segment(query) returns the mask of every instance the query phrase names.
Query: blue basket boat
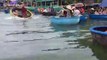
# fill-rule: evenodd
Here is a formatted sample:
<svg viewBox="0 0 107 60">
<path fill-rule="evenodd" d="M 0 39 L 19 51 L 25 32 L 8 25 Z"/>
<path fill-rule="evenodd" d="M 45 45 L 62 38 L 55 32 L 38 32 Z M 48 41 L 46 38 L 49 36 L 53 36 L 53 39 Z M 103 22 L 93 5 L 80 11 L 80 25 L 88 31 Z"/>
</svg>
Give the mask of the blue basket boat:
<svg viewBox="0 0 107 60">
<path fill-rule="evenodd" d="M 88 16 L 92 19 L 107 19 L 107 15 L 99 15 L 91 14 Z"/>
<path fill-rule="evenodd" d="M 42 15 L 47 16 L 56 16 L 56 12 L 43 12 Z"/>
<path fill-rule="evenodd" d="M 96 42 L 102 45 L 107 46 L 107 26 L 93 26 L 95 27 L 91 27 L 90 30 L 92 35 L 93 41 L 94 42 Z"/>
<path fill-rule="evenodd" d="M 51 23 L 56 24 L 64 25 L 77 24 L 80 22 L 80 17 L 68 17 L 70 18 L 64 17 L 52 17 L 51 19 Z"/>
<path fill-rule="evenodd" d="M 9 12 L 10 14 L 10 10 L 8 9 L 4 9 L 4 13 L 8 14 Z"/>
<path fill-rule="evenodd" d="M 80 19 L 81 21 L 85 21 L 89 18 L 86 16 L 80 16 Z"/>
</svg>

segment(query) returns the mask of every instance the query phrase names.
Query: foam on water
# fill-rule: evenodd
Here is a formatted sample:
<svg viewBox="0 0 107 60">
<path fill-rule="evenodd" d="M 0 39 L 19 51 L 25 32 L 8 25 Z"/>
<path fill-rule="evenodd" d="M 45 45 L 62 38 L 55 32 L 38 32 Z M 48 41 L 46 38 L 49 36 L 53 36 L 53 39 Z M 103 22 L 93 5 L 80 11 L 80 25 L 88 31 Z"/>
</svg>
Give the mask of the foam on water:
<svg viewBox="0 0 107 60">
<path fill-rule="evenodd" d="M 27 20 L 29 18 L 22 18 L 15 16 L 11 16 L 9 17 L 4 18 L 7 20 Z"/>
</svg>

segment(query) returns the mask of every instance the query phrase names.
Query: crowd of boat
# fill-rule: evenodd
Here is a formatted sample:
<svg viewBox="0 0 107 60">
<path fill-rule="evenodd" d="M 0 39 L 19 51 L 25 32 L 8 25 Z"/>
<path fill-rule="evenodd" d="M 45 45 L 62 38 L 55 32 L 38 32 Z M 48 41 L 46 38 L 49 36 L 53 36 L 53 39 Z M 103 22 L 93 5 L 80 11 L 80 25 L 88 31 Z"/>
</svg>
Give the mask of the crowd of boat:
<svg viewBox="0 0 107 60">
<path fill-rule="evenodd" d="M 44 7 L 37 7 L 36 9 L 36 4 L 35 3 L 31 4 L 28 2 L 20 2 L 16 4 L 12 4 L 7 2 L 6 0 L 4 3 L 0 3 L 0 7 L 1 5 L 4 9 L 5 13 L 9 13 L 11 9 L 12 11 L 15 15 L 20 15 L 21 17 L 21 11 L 20 13 L 21 9 L 26 11 L 27 10 L 31 10 L 31 8 L 36 15 L 37 13 L 37 12 L 45 16 L 52 16 L 67 17 L 78 16 L 78 17 L 82 16 L 93 15 L 91 14 L 98 15 L 107 15 L 107 8 L 103 8 L 97 5 L 98 6 L 92 5 L 94 6 L 86 6 L 82 3 L 78 3 L 66 5 L 62 5 L 57 8 L 60 8 L 59 12 L 58 10 L 57 12 L 55 8 L 52 7 L 54 6 L 46 7 L 48 8 Z M 25 13 L 24 12 L 23 10 L 22 15 L 24 13 L 24 15 L 23 16 L 27 14 Z"/>
</svg>

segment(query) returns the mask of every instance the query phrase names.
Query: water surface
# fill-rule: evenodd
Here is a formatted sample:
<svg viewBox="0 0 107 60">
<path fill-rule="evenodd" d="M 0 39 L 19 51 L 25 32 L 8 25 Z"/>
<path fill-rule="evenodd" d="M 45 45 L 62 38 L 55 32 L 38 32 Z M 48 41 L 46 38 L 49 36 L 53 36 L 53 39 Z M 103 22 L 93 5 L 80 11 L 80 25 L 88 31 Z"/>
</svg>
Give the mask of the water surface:
<svg viewBox="0 0 107 60">
<path fill-rule="evenodd" d="M 103 47 L 99 45 L 94 45 L 92 42 L 91 35 L 89 31 L 89 28 L 92 26 L 103 26 L 107 25 L 107 21 L 101 20 L 89 20 L 85 22 L 82 22 L 76 25 L 64 26 L 58 25 L 54 25 L 50 23 L 50 17 L 46 17 L 41 15 L 35 15 L 30 19 L 26 20 L 24 19 L 20 19 L 13 17 L 8 14 L 0 13 L 0 60 L 107 60 L 107 52 L 106 48 Z"/>
</svg>

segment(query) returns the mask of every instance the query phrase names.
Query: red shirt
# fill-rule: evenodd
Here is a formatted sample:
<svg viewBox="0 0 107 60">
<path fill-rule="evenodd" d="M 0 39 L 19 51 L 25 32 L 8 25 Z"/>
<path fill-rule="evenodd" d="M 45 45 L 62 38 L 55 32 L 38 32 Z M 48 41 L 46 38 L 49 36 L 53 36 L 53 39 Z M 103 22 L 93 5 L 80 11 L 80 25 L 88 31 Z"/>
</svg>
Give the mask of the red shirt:
<svg viewBox="0 0 107 60">
<path fill-rule="evenodd" d="M 22 7 L 22 13 L 23 15 L 27 15 L 27 9 L 24 7 Z"/>
<path fill-rule="evenodd" d="M 81 7 L 80 11 L 83 15 L 85 12 L 86 11 L 82 8 Z"/>
</svg>

